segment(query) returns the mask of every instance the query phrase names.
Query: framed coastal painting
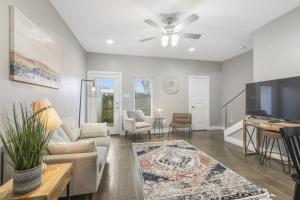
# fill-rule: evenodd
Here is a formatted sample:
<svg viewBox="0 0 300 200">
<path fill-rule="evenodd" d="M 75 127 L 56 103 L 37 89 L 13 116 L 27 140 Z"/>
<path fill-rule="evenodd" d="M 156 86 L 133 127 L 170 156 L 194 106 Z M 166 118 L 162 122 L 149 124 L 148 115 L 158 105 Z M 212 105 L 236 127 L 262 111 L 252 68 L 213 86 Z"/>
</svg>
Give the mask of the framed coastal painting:
<svg viewBox="0 0 300 200">
<path fill-rule="evenodd" d="M 47 34 L 43 31 L 15 7 L 10 7 L 10 69 L 9 76 L 10 80 L 22 82 L 44 86 L 52 88 L 59 88 L 61 80 L 62 54 L 62 47 Z"/>
</svg>

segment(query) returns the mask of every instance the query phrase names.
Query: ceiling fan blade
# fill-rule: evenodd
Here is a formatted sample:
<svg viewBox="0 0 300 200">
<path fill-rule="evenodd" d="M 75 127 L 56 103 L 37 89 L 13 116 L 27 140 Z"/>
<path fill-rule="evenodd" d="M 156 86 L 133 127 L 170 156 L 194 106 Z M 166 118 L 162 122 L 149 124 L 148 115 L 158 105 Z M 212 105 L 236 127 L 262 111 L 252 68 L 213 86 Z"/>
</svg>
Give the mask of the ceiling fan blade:
<svg viewBox="0 0 300 200">
<path fill-rule="evenodd" d="M 144 42 L 155 39 L 158 37 L 156 36 L 152 36 L 154 37 L 145 38 L 140 40 L 140 42 Z"/>
<path fill-rule="evenodd" d="M 163 28 L 158 24 L 157 23 L 150 19 L 146 19 L 145 21 L 144 19 L 144 22 L 153 27 L 160 30 L 163 30 Z"/>
<path fill-rule="evenodd" d="M 187 33 L 181 33 L 180 36 L 184 38 L 193 39 L 198 39 L 203 35 L 199 34 Z"/>
<path fill-rule="evenodd" d="M 179 24 L 176 26 L 175 26 L 173 30 L 176 32 L 180 31 L 186 26 L 194 22 L 199 19 L 199 16 L 195 14 L 192 14 Z"/>
</svg>

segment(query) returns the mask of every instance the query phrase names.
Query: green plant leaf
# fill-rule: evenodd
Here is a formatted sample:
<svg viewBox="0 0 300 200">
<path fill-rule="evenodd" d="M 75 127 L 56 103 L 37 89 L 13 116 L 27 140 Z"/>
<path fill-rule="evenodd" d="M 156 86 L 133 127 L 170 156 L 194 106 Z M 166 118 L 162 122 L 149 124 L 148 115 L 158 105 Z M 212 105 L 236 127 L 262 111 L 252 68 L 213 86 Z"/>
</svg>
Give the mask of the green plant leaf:
<svg viewBox="0 0 300 200">
<path fill-rule="evenodd" d="M 41 120 L 37 115 L 28 110 L 25 104 L 20 104 L 20 112 L 17 111 L 15 104 L 14 103 L 13 108 L 12 119 L 10 119 L 8 114 L 3 115 L 4 132 L 0 134 L 0 138 L 13 166 L 17 170 L 24 170 L 31 169 L 41 164 L 43 160 L 45 151 L 52 135 L 52 131 L 47 132 L 46 127 L 45 120 Z"/>
</svg>

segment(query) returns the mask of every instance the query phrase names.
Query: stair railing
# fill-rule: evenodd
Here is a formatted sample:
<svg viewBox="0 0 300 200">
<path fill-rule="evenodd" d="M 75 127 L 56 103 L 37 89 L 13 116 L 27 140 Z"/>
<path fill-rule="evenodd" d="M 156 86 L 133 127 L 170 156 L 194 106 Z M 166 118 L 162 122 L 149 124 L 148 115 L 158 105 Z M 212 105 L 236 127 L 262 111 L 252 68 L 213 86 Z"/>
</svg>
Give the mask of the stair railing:
<svg viewBox="0 0 300 200">
<path fill-rule="evenodd" d="M 241 91 L 232 98 L 226 103 L 222 106 L 222 110 L 223 108 L 225 112 L 224 124 L 225 122 L 225 130 L 228 126 L 228 105 L 230 105 L 232 103 L 246 91 L 246 89 L 245 89 Z"/>
</svg>

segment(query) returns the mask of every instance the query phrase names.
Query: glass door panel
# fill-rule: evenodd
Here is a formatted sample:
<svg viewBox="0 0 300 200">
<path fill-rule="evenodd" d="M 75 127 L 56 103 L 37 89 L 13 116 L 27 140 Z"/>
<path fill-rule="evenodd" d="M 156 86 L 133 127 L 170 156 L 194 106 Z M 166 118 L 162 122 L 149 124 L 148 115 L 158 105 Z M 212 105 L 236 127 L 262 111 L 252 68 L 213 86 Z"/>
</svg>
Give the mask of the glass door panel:
<svg viewBox="0 0 300 200">
<path fill-rule="evenodd" d="M 102 123 L 106 122 L 110 129 L 111 134 L 116 134 L 120 133 L 121 129 L 121 100 L 121 74 L 116 72 L 117 73 L 100 72 L 94 71 L 92 72 L 88 72 L 88 78 L 95 81 L 96 90 L 92 96 L 88 97 L 87 108 L 87 118 L 88 122 L 93 122 Z"/>
<path fill-rule="evenodd" d="M 95 91 L 99 93 L 97 96 L 96 101 L 96 106 L 97 112 L 96 121 L 97 123 L 101 123 L 106 122 L 109 127 L 113 127 L 114 125 L 114 89 L 115 81 L 112 79 L 96 79 L 95 81 L 97 90 Z"/>
</svg>

